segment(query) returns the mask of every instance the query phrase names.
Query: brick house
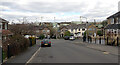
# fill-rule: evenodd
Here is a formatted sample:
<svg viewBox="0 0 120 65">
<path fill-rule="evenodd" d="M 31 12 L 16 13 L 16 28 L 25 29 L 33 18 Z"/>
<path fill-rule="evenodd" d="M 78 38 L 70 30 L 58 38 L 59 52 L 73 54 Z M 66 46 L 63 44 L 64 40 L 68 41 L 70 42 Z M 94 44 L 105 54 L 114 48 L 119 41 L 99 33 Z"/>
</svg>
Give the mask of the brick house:
<svg viewBox="0 0 120 65">
<path fill-rule="evenodd" d="M 37 33 L 35 33 L 38 37 L 40 34 L 44 34 L 45 38 L 46 37 L 50 36 L 50 31 L 49 27 L 45 26 L 46 25 L 42 25 L 40 26 L 36 26 L 35 28 L 35 32 Z"/>
<path fill-rule="evenodd" d="M 3 43 L 8 39 L 9 39 L 10 36 L 14 34 L 12 32 L 8 30 L 8 24 L 9 22 L 7 20 L 0 18 L 0 30 L 2 30 L 2 43 Z"/>
<path fill-rule="evenodd" d="M 65 31 L 69 31 L 71 34 L 72 35 L 75 37 L 83 37 L 84 33 L 87 29 L 86 28 L 86 24 L 77 24 L 79 25 L 75 24 L 73 24 L 69 25 L 60 27 L 61 34 L 60 32 L 61 36 L 62 37 L 63 37 L 65 32 Z"/>
<path fill-rule="evenodd" d="M 64 37 L 64 34 L 67 30 L 68 32 L 68 27 L 66 26 L 62 26 L 59 28 L 60 32 L 60 37 Z"/>
<path fill-rule="evenodd" d="M 96 25 L 92 24 L 90 24 L 89 26 L 88 24 L 87 31 L 87 37 L 90 36 L 94 36 L 92 37 L 97 36 L 97 29 Z"/>
<path fill-rule="evenodd" d="M 108 22 L 108 24 L 105 28 L 105 36 L 107 40 L 108 38 L 108 42 L 106 39 L 106 44 L 110 44 L 111 46 L 111 44 L 118 45 L 117 42 L 118 44 L 117 38 L 119 38 L 119 44 L 120 42 L 120 11 L 112 15 L 107 18 Z"/>
</svg>

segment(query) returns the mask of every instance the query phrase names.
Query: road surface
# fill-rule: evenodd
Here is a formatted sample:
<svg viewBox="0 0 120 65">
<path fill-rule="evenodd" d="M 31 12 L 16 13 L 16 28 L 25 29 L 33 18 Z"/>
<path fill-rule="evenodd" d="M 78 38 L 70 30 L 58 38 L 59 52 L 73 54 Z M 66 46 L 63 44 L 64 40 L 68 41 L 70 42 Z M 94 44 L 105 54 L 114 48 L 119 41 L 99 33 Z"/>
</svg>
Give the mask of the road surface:
<svg viewBox="0 0 120 65">
<path fill-rule="evenodd" d="M 52 42 L 52 47 L 41 47 L 28 62 L 29 63 L 118 63 L 118 56 L 114 55 L 111 55 L 111 54 L 96 50 L 88 48 L 82 44 L 80 45 L 73 44 L 77 41 L 72 41 L 60 39 L 61 40 L 51 40 Z"/>
</svg>

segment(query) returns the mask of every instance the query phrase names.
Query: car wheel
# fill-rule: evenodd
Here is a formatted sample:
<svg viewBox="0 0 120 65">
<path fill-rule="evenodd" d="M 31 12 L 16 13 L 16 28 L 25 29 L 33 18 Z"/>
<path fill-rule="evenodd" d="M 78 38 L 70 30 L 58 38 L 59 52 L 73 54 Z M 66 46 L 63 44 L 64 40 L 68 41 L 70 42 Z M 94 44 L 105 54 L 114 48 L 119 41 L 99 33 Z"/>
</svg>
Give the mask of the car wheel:
<svg viewBox="0 0 120 65">
<path fill-rule="evenodd" d="M 51 47 L 51 44 L 48 46 Z"/>
<path fill-rule="evenodd" d="M 44 47 L 44 45 L 41 45 L 41 47 Z"/>
</svg>

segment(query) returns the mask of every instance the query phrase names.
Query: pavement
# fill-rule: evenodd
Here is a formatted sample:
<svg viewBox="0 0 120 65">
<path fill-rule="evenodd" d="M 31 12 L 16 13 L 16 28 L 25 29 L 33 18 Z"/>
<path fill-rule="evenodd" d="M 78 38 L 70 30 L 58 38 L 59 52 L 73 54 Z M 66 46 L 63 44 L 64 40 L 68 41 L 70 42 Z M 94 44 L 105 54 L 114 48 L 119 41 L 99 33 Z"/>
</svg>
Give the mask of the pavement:
<svg viewBox="0 0 120 65">
<path fill-rule="evenodd" d="M 96 44 L 84 43 L 79 39 L 77 40 L 72 41 L 60 39 L 53 39 L 51 40 L 52 44 L 52 47 L 40 47 L 40 43 L 39 43 L 40 41 L 38 40 L 36 45 L 33 45 L 35 46 L 29 48 L 24 52 L 18 55 L 13 58 L 11 58 L 7 61 L 4 63 L 33 63 L 33 64 L 30 65 L 34 65 L 34 63 L 113 63 L 118 63 L 118 57 L 116 52 L 117 48 L 117 47 L 108 46 Z M 113 53 L 115 52 L 115 54 L 111 54 Z M 28 65 L 30 64 L 26 64 Z M 113 51 L 110 51 L 111 50 Z"/>
<path fill-rule="evenodd" d="M 113 46 L 102 44 L 104 43 L 99 44 L 91 43 L 83 42 L 78 39 L 79 40 L 76 40 L 75 44 L 80 45 L 82 44 L 83 45 L 89 48 L 94 49 L 100 51 L 106 52 L 114 55 L 119 55 L 118 50 L 119 47 L 117 46 Z"/>
<path fill-rule="evenodd" d="M 7 61 L 3 63 L 26 63 L 37 50 L 40 46 L 41 45 L 37 44 L 35 45 L 31 47 L 30 47 L 23 52 L 7 60 L 5 60 Z M 39 43 L 39 41 L 36 42 Z"/>
</svg>

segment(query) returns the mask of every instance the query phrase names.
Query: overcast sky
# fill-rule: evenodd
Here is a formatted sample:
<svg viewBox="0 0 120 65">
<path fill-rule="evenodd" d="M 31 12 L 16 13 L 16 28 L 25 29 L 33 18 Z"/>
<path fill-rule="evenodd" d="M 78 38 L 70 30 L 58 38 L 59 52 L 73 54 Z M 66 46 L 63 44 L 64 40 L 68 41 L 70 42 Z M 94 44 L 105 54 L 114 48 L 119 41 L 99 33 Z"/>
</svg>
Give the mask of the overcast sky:
<svg viewBox="0 0 120 65">
<path fill-rule="evenodd" d="M 26 19 L 30 22 L 34 22 L 36 21 L 41 22 L 41 18 L 42 16 L 42 21 L 47 22 L 47 21 L 52 22 L 54 21 L 54 17 L 55 17 L 55 21 L 57 22 L 62 21 L 60 22 L 69 21 L 80 21 L 80 16 L 88 17 L 87 18 L 88 21 L 94 21 L 92 20 L 96 19 L 96 21 L 100 21 L 104 20 L 109 16 L 117 12 L 118 10 L 118 1 L 120 0 L 0 0 L 0 17 L 1 17 L 11 22 L 11 21 L 16 22 L 18 22 L 18 19 L 23 19 L 21 18 L 26 17 Z M 85 21 L 85 18 L 81 19 L 84 21 Z"/>
</svg>

